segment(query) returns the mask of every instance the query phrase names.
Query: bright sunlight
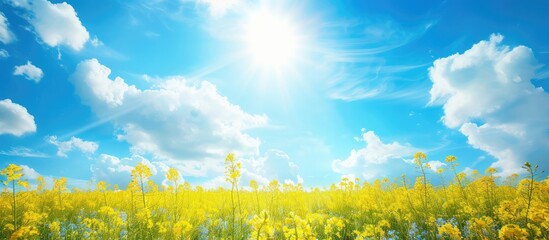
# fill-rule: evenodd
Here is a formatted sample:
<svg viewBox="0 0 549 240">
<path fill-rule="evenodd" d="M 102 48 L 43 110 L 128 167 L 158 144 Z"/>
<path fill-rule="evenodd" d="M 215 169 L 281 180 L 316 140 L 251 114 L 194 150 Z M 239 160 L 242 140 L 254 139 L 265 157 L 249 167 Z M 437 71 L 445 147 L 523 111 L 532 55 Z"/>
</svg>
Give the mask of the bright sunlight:
<svg viewBox="0 0 549 240">
<path fill-rule="evenodd" d="M 245 32 L 244 39 L 247 45 L 247 52 L 252 59 L 254 64 L 262 68 L 278 70 L 287 66 L 294 62 L 299 48 L 299 38 L 293 24 L 287 19 L 282 16 L 278 16 L 270 12 L 261 10 L 251 14 L 245 25 Z"/>
</svg>

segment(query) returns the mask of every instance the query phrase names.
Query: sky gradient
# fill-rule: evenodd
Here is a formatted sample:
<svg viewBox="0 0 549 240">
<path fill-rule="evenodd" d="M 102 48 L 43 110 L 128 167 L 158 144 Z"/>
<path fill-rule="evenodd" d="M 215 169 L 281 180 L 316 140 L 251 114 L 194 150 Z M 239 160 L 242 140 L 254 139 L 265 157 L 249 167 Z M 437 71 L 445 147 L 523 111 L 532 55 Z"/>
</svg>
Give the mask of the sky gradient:
<svg viewBox="0 0 549 240">
<path fill-rule="evenodd" d="M 418 175 L 411 160 L 416 151 L 425 151 L 433 171 L 445 166 L 444 157 L 454 154 L 460 163 L 458 170 L 467 172 L 495 167 L 502 176 L 519 173 L 525 160 L 537 164 L 547 177 L 549 148 L 549 30 L 548 5 L 543 1 L 255 1 L 234 0 L 128 1 L 109 0 L 90 1 L 7 0 L 0 3 L 0 169 L 11 163 L 24 165 L 26 175 L 31 181 L 39 174 L 51 178 L 68 177 L 68 185 L 83 188 L 102 179 L 126 187 L 132 167 L 140 161 L 152 167 L 155 181 L 163 183 L 168 167 L 176 167 L 182 174 L 182 180 L 208 187 L 225 186 L 223 160 L 230 151 L 243 163 L 242 182 L 246 185 L 252 178 L 263 184 L 273 179 L 284 182 L 303 183 L 306 187 L 327 186 L 345 176 L 367 179 Z"/>
</svg>

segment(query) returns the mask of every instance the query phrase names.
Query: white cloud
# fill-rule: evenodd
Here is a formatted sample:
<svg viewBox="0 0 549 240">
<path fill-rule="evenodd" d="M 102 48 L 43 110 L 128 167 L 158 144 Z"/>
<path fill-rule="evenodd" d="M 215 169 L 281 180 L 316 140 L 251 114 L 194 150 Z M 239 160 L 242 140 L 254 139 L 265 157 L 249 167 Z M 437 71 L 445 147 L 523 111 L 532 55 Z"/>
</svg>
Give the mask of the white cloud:
<svg viewBox="0 0 549 240">
<path fill-rule="evenodd" d="M 85 104 L 95 107 L 102 108 L 107 107 L 110 109 L 120 106 L 124 102 L 124 97 L 141 93 L 135 86 L 128 86 L 121 77 L 117 77 L 113 80 L 108 78 L 111 72 L 109 68 L 100 64 L 97 59 L 92 59 L 81 62 L 77 67 L 71 79 L 75 85 L 77 92 L 80 96 Z"/>
<path fill-rule="evenodd" d="M 299 185 L 297 184 L 299 184 L 303 185 L 304 181 L 304 180 L 299 174 L 298 176 L 297 174 L 295 182 L 293 179 L 284 179 L 283 183 L 285 184 L 283 185 L 297 186 Z"/>
<path fill-rule="evenodd" d="M 228 11 L 242 3 L 242 0 L 198 0 L 196 1 L 200 4 L 204 4 L 208 6 L 208 9 L 211 15 L 215 17 L 221 17 L 225 15 Z"/>
<path fill-rule="evenodd" d="M 472 174 L 475 169 L 469 167 L 465 167 L 463 171 L 461 172 L 464 173 L 468 176 L 472 175 Z"/>
<path fill-rule="evenodd" d="M 8 151 L 0 151 L 0 155 L 13 156 L 19 157 L 36 158 L 46 158 L 49 156 L 46 154 L 29 148 L 23 147 L 13 147 Z"/>
<path fill-rule="evenodd" d="M 34 180 L 40 176 L 40 174 L 32 168 L 26 165 L 19 165 L 22 167 L 23 171 L 22 171 L 24 178 L 25 179 Z"/>
<path fill-rule="evenodd" d="M 91 39 L 90 42 L 92 45 L 92 46 L 96 47 L 103 46 L 104 44 L 103 42 L 99 40 L 97 36 L 93 36 L 95 37 Z"/>
<path fill-rule="evenodd" d="M 30 7 L 32 0 L 12 0 L 10 1 L 13 6 L 25 8 L 30 8 L 31 6 Z"/>
<path fill-rule="evenodd" d="M 13 33 L 9 30 L 9 26 L 8 21 L 4 14 L 1 11 L 0 13 L 0 42 L 7 44 L 13 41 L 15 37 L 14 37 Z"/>
<path fill-rule="evenodd" d="M 146 160 L 140 156 L 134 156 L 127 158 L 120 159 L 114 156 L 106 154 L 101 154 L 98 158 L 93 160 L 94 161 L 91 165 L 90 169 L 92 173 L 92 179 L 97 182 L 98 181 L 106 181 L 112 184 L 118 184 L 122 187 L 126 187 L 126 185 L 130 182 L 131 178 L 131 170 L 133 169 L 134 165 L 141 161 Z"/>
<path fill-rule="evenodd" d="M 50 136 L 46 138 L 48 142 L 58 147 L 57 156 L 62 157 L 67 157 L 67 153 L 75 149 L 79 150 L 84 153 L 89 154 L 93 154 L 98 148 L 99 147 L 97 143 L 89 141 L 86 141 L 79 138 L 73 136 L 70 140 L 66 141 L 58 141 L 57 137 L 55 136 Z"/>
<path fill-rule="evenodd" d="M 379 137 L 372 131 L 364 131 L 363 129 L 362 139 L 366 144 L 366 146 L 357 150 L 353 149 L 348 157 L 343 160 L 339 159 L 332 161 L 332 169 L 336 172 L 348 176 L 357 176 L 367 180 L 379 177 L 383 175 L 387 175 L 395 170 L 394 167 L 400 163 L 404 163 L 405 158 L 413 155 L 418 149 L 407 144 L 404 145 L 398 142 L 388 143 L 383 143 Z"/>
<path fill-rule="evenodd" d="M 36 82 L 37 83 L 42 79 L 43 75 L 43 71 L 39 68 L 35 66 L 29 61 L 24 65 L 16 66 L 14 70 L 13 75 L 25 77 L 27 80 L 31 80 Z"/>
<path fill-rule="evenodd" d="M 9 57 L 9 53 L 4 49 L 0 49 L 0 58 L 7 58 Z"/>
<path fill-rule="evenodd" d="M 166 178 L 166 174 L 170 167 L 174 167 L 180 174 L 179 184 L 184 182 L 182 174 L 182 166 L 174 165 L 169 166 L 162 162 L 156 161 L 152 161 L 140 155 L 135 154 L 129 157 L 119 158 L 118 157 L 106 154 L 100 154 L 99 157 L 92 160 L 93 162 L 90 167 L 92 174 L 92 180 L 96 182 L 101 181 L 105 181 L 111 184 L 118 184 L 121 188 L 125 188 L 131 179 L 131 172 L 138 163 L 144 163 L 151 171 L 152 176 L 150 178 L 157 184 L 167 185 L 168 181 Z"/>
<path fill-rule="evenodd" d="M 245 179 L 248 180 L 254 179 L 263 184 L 267 184 L 270 180 L 277 179 L 281 181 L 285 179 L 296 179 L 299 173 L 299 166 L 293 161 L 291 159 L 289 155 L 283 151 L 275 149 L 270 149 L 260 156 L 247 159 L 241 159 L 243 168 L 245 168 L 248 173 L 250 179 Z"/>
<path fill-rule="evenodd" d="M 525 161 L 530 161 L 540 165 L 541 170 L 547 170 L 546 156 L 549 156 L 549 95 L 540 87 L 536 88 L 531 81 L 540 65 L 534 57 L 532 50 L 524 46 L 510 47 L 501 44 L 504 36 L 498 35 L 492 35 L 488 41 L 481 41 L 465 52 L 436 60 L 428 72 L 433 83 L 431 90 L 431 104 L 442 104 L 444 110 L 443 123 L 450 128 L 456 128 L 468 138 L 469 144 L 494 156 L 498 160 L 491 166 L 502 169 L 504 175 L 522 171 L 521 166 Z"/>
<path fill-rule="evenodd" d="M 297 183 L 299 184 L 303 184 L 304 183 L 304 179 L 299 175 L 297 175 L 296 179 L 297 177 Z"/>
<path fill-rule="evenodd" d="M 46 0 L 32 0 L 28 1 L 20 0 L 12 0 L 11 2 L 13 6 L 24 8 L 30 12 L 26 17 L 28 22 L 32 25 L 37 34 L 42 40 L 43 42 L 52 47 L 64 45 L 78 51 L 82 49 L 89 38 L 89 34 L 84 26 L 83 26 L 74 9 L 71 5 L 65 2 L 59 3 L 52 3 Z"/>
<path fill-rule="evenodd" d="M 446 163 L 440 161 L 436 161 L 436 160 L 434 161 L 430 161 L 427 163 L 431 166 L 431 170 L 435 172 L 440 168 L 446 166 Z"/>
<path fill-rule="evenodd" d="M 191 82 L 181 77 L 171 77 L 151 89 L 141 90 L 132 85 L 128 85 L 122 78 L 117 77 L 113 80 L 109 78 L 110 69 L 102 65 L 95 58 L 80 62 L 70 78 L 83 102 L 87 105 L 101 118 L 109 119 L 120 131 L 118 138 L 131 144 L 133 153 L 138 154 L 152 153 L 154 158 L 168 162 L 175 161 L 186 166 L 187 174 L 200 176 L 211 170 L 218 172 L 223 171 L 220 165 L 227 153 L 234 152 L 239 156 L 258 155 L 260 140 L 252 137 L 245 133 L 247 129 L 264 126 L 267 121 L 267 117 L 263 115 L 255 115 L 244 112 L 240 107 L 229 102 L 227 98 L 218 93 L 215 85 L 207 81 L 197 82 Z"/>
<path fill-rule="evenodd" d="M 281 182 L 288 180 L 293 182 L 302 183 L 304 182 L 303 178 L 299 175 L 299 167 L 296 163 L 292 162 L 288 154 L 280 150 L 275 149 L 271 149 L 259 156 L 255 156 L 248 158 L 236 155 L 236 160 L 241 163 L 241 170 L 240 185 L 248 189 L 248 185 L 251 180 L 257 181 L 260 186 L 267 186 L 271 180 L 277 179 Z M 225 179 L 224 174 L 211 178 L 199 184 L 206 189 L 214 189 L 220 187 L 229 188 L 230 184 Z M 221 172 L 223 171 L 224 164 L 220 162 Z"/>
<path fill-rule="evenodd" d="M 26 133 L 32 133 L 36 132 L 36 126 L 33 115 L 29 114 L 26 108 L 18 104 L 12 102 L 11 99 L 5 99 L 0 102 L 0 134 L 11 134 L 17 136 L 21 136 Z"/>
<path fill-rule="evenodd" d="M 214 189 L 220 187 L 227 188 L 231 186 L 226 182 L 224 174 L 224 162 L 216 162 L 217 169 L 214 169 L 215 175 L 207 176 L 202 172 L 198 173 L 188 168 L 196 168 L 195 163 L 171 161 L 160 161 L 150 160 L 140 155 L 135 154 L 130 157 L 119 158 L 108 154 L 102 154 L 98 157 L 93 159 L 90 169 L 92 173 L 92 180 L 97 181 L 104 180 L 110 183 L 115 183 L 125 187 L 131 179 L 131 171 L 137 163 L 142 162 L 150 168 L 153 176 L 151 178 L 158 184 L 168 185 L 165 175 L 169 168 L 172 167 L 179 171 L 181 177 L 179 183 L 184 182 L 183 176 L 198 176 L 197 181 L 206 180 L 199 184 L 206 189 Z M 286 153 L 279 150 L 275 150 L 271 149 L 257 159 L 253 158 L 248 159 L 237 156 L 237 161 L 242 163 L 240 182 L 240 186 L 247 186 L 250 180 L 255 180 L 262 186 L 266 186 L 271 180 L 276 179 L 283 181 L 289 179 L 296 179 L 296 183 L 303 183 L 303 178 L 297 173 L 297 169 L 290 167 L 292 163 Z M 196 162 L 196 164 L 204 165 L 204 163 Z M 211 158 L 207 161 L 214 161 Z"/>
</svg>

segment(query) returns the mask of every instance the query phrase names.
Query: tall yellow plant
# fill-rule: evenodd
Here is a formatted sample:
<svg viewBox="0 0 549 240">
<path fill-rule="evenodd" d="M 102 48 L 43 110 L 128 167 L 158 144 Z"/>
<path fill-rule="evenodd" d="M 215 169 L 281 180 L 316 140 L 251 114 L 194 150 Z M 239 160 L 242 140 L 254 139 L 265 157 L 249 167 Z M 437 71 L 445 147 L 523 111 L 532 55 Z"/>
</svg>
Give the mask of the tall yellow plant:
<svg viewBox="0 0 549 240">
<path fill-rule="evenodd" d="M 138 181 L 139 182 L 142 198 L 143 205 L 146 209 L 145 193 L 144 182 L 147 179 L 152 176 L 152 174 L 150 168 L 142 162 L 141 162 L 136 165 L 132 171 L 132 178 Z"/>
<path fill-rule="evenodd" d="M 241 163 L 235 160 L 234 153 L 229 153 L 225 159 L 225 180 L 231 184 L 231 198 L 232 212 L 231 231 L 232 239 L 235 239 L 235 227 L 236 209 L 237 205 L 238 205 L 239 209 L 239 213 L 241 214 L 240 200 L 239 193 L 238 185 L 241 173 Z M 235 201 L 235 191 L 237 196 L 236 195 L 238 204 L 234 203 Z M 242 223 L 241 226 L 242 228 Z"/>
<path fill-rule="evenodd" d="M 11 182 L 12 192 L 12 205 L 13 225 L 15 231 L 17 228 L 17 216 L 16 212 L 17 206 L 15 186 L 17 181 L 17 184 L 23 186 L 28 185 L 28 182 L 19 179 L 24 176 L 22 167 L 14 164 L 9 164 L 8 166 L 0 171 L 0 175 L 2 175 L 6 177 L 6 181 L 2 182 L 5 183 L 3 184 L 9 186 Z"/>
</svg>

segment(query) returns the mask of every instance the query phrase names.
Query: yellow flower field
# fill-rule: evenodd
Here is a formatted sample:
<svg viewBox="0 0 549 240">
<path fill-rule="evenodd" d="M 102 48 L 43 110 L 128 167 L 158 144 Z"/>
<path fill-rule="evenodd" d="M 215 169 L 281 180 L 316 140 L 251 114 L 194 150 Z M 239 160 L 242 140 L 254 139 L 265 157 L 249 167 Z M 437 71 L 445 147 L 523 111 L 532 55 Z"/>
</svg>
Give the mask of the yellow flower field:
<svg viewBox="0 0 549 240">
<path fill-rule="evenodd" d="M 484 174 L 474 171 L 468 175 L 456 171 L 457 159 L 451 155 L 445 158 L 455 179 L 438 179 L 443 183 L 434 187 L 430 182 L 434 178 L 442 178 L 442 170 L 438 171 L 439 175 L 426 175 L 425 170 L 430 168 L 423 153 L 417 153 L 414 158 L 420 176 L 403 176 L 399 179 L 380 179 L 370 182 L 345 178 L 327 188 L 304 189 L 300 184 L 281 184 L 275 179 L 265 186 L 260 186 L 255 180 L 248 183 L 240 182 L 240 164 L 233 154 L 229 154 L 225 160 L 226 180 L 232 187 L 227 189 L 206 190 L 199 186 L 178 183 L 179 173 L 174 169 L 169 169 L 166 178 L 171 183 L 162 187 L 150 180 L 150 170 L 145 164 L 138 164 L 132 172 L 133 180 L 126 186 L 111 186 L 105 182 L 98 182 L 94 191 L 67 190 L 65 178 L 56 179 L 52 188 L 47 190 L 44 178 L 38 178 L 35 185 L 26 181 L 21 167 L 11 164 L 0 172 L 5 186 L 0 199 L 0 239 L 549 239 L 549 178 L 541 180 L 537 167 L 525 162 L 524 167 L 527 173 L 521 177 L 516 174 L 503 179 L 498 177 L 495 169 L 489 168 Z"/>
</svg>

